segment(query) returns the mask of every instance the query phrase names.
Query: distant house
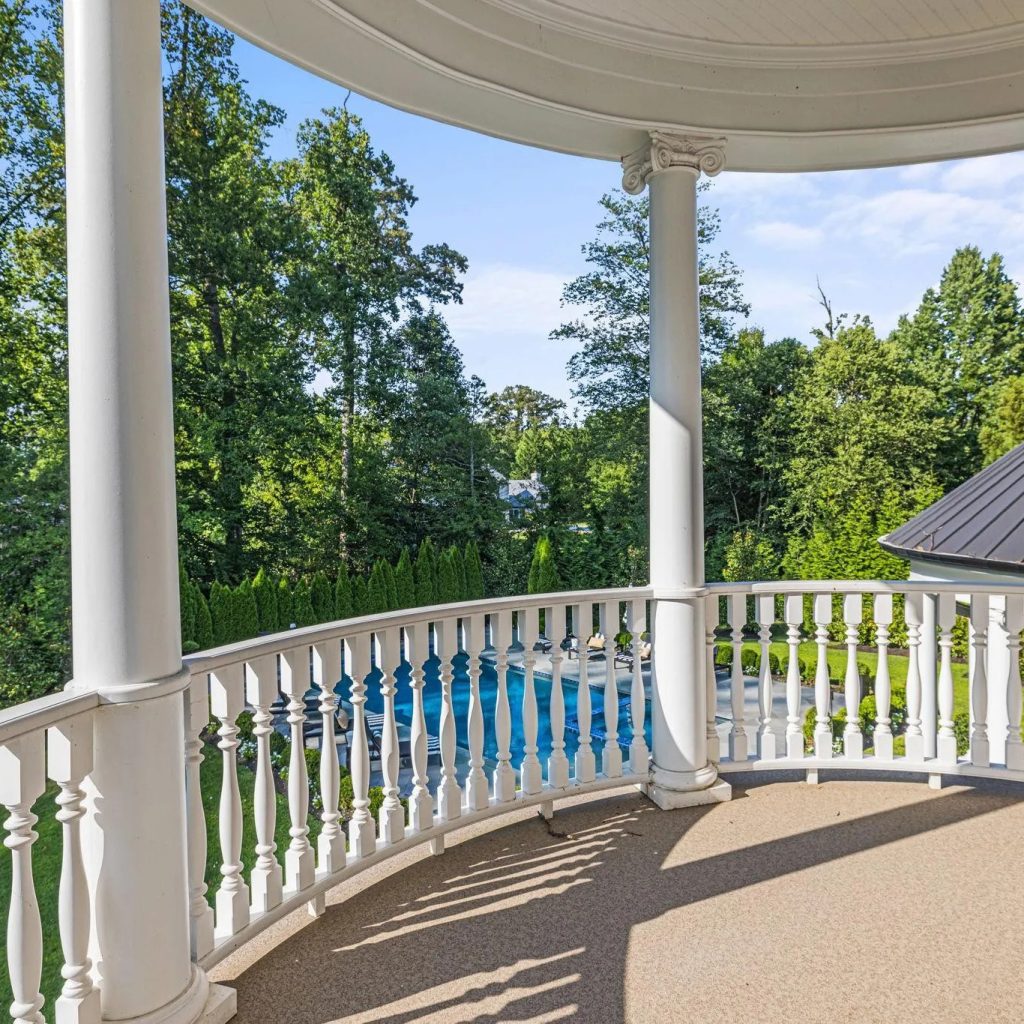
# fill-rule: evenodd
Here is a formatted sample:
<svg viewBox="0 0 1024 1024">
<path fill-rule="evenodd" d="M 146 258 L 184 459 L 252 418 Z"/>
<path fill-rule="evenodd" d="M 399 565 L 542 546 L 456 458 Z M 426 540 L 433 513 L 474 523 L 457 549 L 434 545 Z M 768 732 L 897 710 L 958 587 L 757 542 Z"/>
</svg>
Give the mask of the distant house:
<svg viewBox="0 0 1024 1024">
<path fill-rule="evenodd" d="M 509 479 L 494 469 L 490 470 L 498 483 L 498 498 L 506 503 L 506 519 L 511 522 L 519 520 L 530 515 L 533 511 L 546 508 L 547 487 L 542 483 L 540 472 L 533 471 L 527 479 Z"/>
<path fill-rule="evenodd" d="M 883 549 L 909 560 L 911 580 L 1024 584 L 1024 444 L 1015 448 L 901 526 L 879 539 Z M 987 676 L 989 681 L 988 724 L 992 762 L 1004 760 L 1006 725 L 1005 690 L 1009 656 L 1006 642 L 1005 597 L 994 594 L 990 600 L 990 613 Z M 926 636 L 934 634 L 934 605 L 926 600 L 924 610 Z M 931 671 L 934 654 L 931 645 L 926 645 L 925 671 Z"/>
</svg>

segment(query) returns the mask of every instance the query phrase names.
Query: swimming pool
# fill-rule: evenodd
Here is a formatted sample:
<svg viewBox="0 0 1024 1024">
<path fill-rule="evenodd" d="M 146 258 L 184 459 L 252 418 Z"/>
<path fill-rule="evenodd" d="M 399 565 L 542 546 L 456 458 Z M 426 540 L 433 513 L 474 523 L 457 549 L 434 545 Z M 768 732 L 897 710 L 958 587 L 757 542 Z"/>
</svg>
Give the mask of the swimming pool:
<svg viewBox="0 0 1024 1024">
<path fill-rule="evenodd" d="M 484 752 L 487 759 L 496 760 L 498 747 L 493 727 L 498 684 L 496 667 L 490 662 L 481 658 L 480 692 L 484 724 Z M 468 748 L 468 715 L 470 692 L 467 655 L 462 654 L 454 659 L 453 699 L 458 747 Z M 524 748 L 523 724 L 521 711 L 525 679 L 523 668 L 510 666 L 507 672 L 507 688 L 512 720 L 511 739 L 512 762 L 518 765 Z M 438 735 L 442 701 L 440 660 L 433 657 L 425 663 L 423 698 L 428 733 Z M 535 674 L 534 685 L 538 708 L 538 754 L 546 774 L 548 757 L 551 750 L 550 709 L 551 679 Z M 395 699 L 396 716 L 400 724 L 411 725 L 412 719 L 411 665 L 404 663 L 395 673 L 397 688 Z M 376 669 L 367 679 L 367 708 L 371 711 L 383 713 L 384 705 L 380 690 L 381 673 Z M 576 717 L 578 688 L 576 681 L 562 681 L 566 720 Z M 621 747 L 628 747 L 633 736 L 628 707 L 619 708 L 618 741 Z M 595 724 L 603 723 L 603 690 L 591 686 L 592 704 Z M 578 748 L 578 736 L 565 730 L 566 755 L 571 759 Z M 343 700 L 349 700 L 351 682 L 347 676 L 336 690 Z M 651 747 L 649 706 L 645 713 L 646 742 Z M 604 742 L 593 739 L 593 748 L 598 754 Z"/>
</svg>

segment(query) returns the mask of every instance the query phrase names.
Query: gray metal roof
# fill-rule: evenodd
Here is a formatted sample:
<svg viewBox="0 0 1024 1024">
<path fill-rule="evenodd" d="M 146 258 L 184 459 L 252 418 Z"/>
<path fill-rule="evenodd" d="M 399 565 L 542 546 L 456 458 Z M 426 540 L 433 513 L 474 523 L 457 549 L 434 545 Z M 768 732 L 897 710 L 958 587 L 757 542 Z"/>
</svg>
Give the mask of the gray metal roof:
<svg viewBox="0 0 1024 1024">
<path fill-rule="evenodd" d="M 904 524 L 879 540 L 884 548 L 900 556 L 948 562 L 985 569 L 1007 569 L 1024 571 L 1024 444 L 1021 444 Z"/>
</svg>

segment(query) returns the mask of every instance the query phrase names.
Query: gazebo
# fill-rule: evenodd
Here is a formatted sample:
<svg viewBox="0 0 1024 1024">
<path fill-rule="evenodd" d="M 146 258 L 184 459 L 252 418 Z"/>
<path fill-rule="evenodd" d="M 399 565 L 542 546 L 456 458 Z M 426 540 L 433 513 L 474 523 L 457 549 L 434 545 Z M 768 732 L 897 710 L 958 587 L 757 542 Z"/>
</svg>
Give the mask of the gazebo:
<svg viewBox="0 0 1024 1024">
<path fill-rule="evenodd" d="M 993 768 L 986 748 L 987 707 L 976 703 L 970 760 L 950 754 L 952 678 L 945 675 L 950 599 L 964 585 L 833 581 L 705 586 L 696 217 L 697 179 L 723 170 L 783 172 L 859 168 L 1024 149 L 1024 5 L 1018 0 L 645 0 L 196 0 L 195 8 L 288 61 L 399 108 L 520 143 L 621 163 L 623 188 L 651 199 L 650 586 L 616 591 L 541 595 L 398 613 L 300 630 L 182 659 L 180 643 L 158 0 L 65 0 L 68 276 L 74 677 L 66 692 L 0 714 L 0 802 L 7 806 L 14 884 L 7 953 L 18 1021 L 40 1021 L 41 929 L 32 882 L 33 805 L 48 777 L 60 787 L 65 849 L 60 926 L 66 969 L 57 1020 L 181 1024 L 224 1021 L 234 1013 L 234 991 L 209 984 L 207 970 L 297 906 L 322 911 L 324 893 L 349 875 L 422 841 L 441 852 L 447 832 L 521 807 L 616 786 L 640 786 L 661 809 L 715 803 L 731 796 L 725 775 L 758 767 L 816 772 L 831 765 L 944 774 L 1023 774 L 1007 748 L 1006 767 Z M 650 626 L 654 639 L 650 765 L 644 734 L 646 699 L 638 667 L 631 692 L 633 737 L 624 754 L 612 723 L 602 745 L 585 738 L 572 766 L 561 751 L 560 688 L 551 683 L 552 761 L 539 764 L 531 650 L 540 612 L 588 627 L 599 616 L 611 638 L 623 615 L 636 640 Z M 847 724 L 843 757 L 833 759 L 826 648 L 834 594 L 841 594 L 853 667 L 846 702 L 859 700 L 855 635 L 869 599 L 883 665 L 895 592 L 935 596 L 941 666 L 931 683 L 910 671 L 907 759 L 893 759 L 882 671 L 874 755 L 868 758 L 856 719 Z M 398 802 L 391 667 L 410 659 L 417 694 L 428 650 L 447 664 L 462 649 L 474 665 L 484 647 L 495 650 L 500 693 L 493 714 L 500 749 L 492 776 L 485 772 L 477 672 L 469 671 L 469 777 L 456 778 L 453 672 L 442 668 L 442 776 L 432 791 L 422 771 L 406 806 Z M 301 755 L 288 775 L 292 839 L 282 868 L 273 851 L 273 785 L 264 755 L 271 704 L 284 692 L 294 737 L 301 741 L 305 693 L 318 687 L 324 720 L 323 827 L 315 852 L 307 838 L 307 776 Z M 222 724 L 221 877 L 214 913 L 205 898 L 206 840 L 198 784 L 210 709 Z M 754 609 L 766 655 L 780 596 L 791 654 L 783 701 L 764 672 L 757 710 L 744 703 L 741 631 Z M 254 708 L 261 754 L 255 795 L 258 865 L 244 878 L 240 859 L 242 810 L 234 766 L 238 713 Z M 377 820 L 369 815 L 360 726 L 370 660 L 383 667 L 385 803 Z M 339 824 L 332 716 L 342 664 L 353 681 L 355 812 L 346 837 Z M 800 732 L 798 648 L 805 595 L 813 595 L 818 655 L 816 750 L 806 757 Z M 734 632 L 729 750 L 718 751 L 712 650 L 722 602 Z M 523 705 L 511 709 L 504 689 L 513 622 L 526 648 Z M 990 585 L 969 588 L 976 644 L 985 645 Z M 504 736 L 521 714 L 526 741 L 514 765 Z M 421 766 L 422 713 L 412 720 L 414 761 Z M 618 698 L 610 676 L 603 696 L 609 724 Z M 1020 685 L 1011 678 L 1007 698 L 1019 721 Z M 586 738 L 590 697 L 582 686 L 579 715 Z M 912 657 L 922 644 L 921 624 L 912 622 Z"/>
</svg>

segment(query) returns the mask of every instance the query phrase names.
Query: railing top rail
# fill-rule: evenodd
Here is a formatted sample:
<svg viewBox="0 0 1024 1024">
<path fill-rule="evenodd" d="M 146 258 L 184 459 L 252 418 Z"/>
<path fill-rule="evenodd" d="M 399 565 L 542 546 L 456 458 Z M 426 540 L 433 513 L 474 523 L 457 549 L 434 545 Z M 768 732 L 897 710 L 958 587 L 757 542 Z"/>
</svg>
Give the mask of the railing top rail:
<svg viewBox="0 0 1024 1024">
<path fill-rule="evenodd" d="M 1024 583 L 988 583 L 971 580 L 943 581 L 914 580 L 797 580 L 785 581 L 712 583 L 707 586 L 709 596 L 727 596 L 735 594 L 759 595 L 764 594 L 784 595 L 791 594 L 809 595 L 829 593 L 842 594 L 874 594 L 881 593 L 904 594 L 910 593 L 1003 595 L 1008 593 L 1024 597 Z"/>
<path fill-rule="evenodd" d="M 9 742 L 23 735 L 44 729 L 77 715 L 92 710 L 100 704 L 101 698 L 97 691 L 68 689 L 46 696 L 18 704 L 0 712 L 0 744 Z"/>
<path fill-rule="evenodd" d="M 194 675 L 210 671 L 245 660 L 275 655 L 309 644 L 443 619 L 462 618 L 470 615 L 567 605 L 586 602 L 646 600 L 652 596 L 651 587 L 621 588 L 522 595 L 416 608 L 354 618 L 300 628 L 256 638 L 186 656 L 183 660 Z"/>
</svg>

